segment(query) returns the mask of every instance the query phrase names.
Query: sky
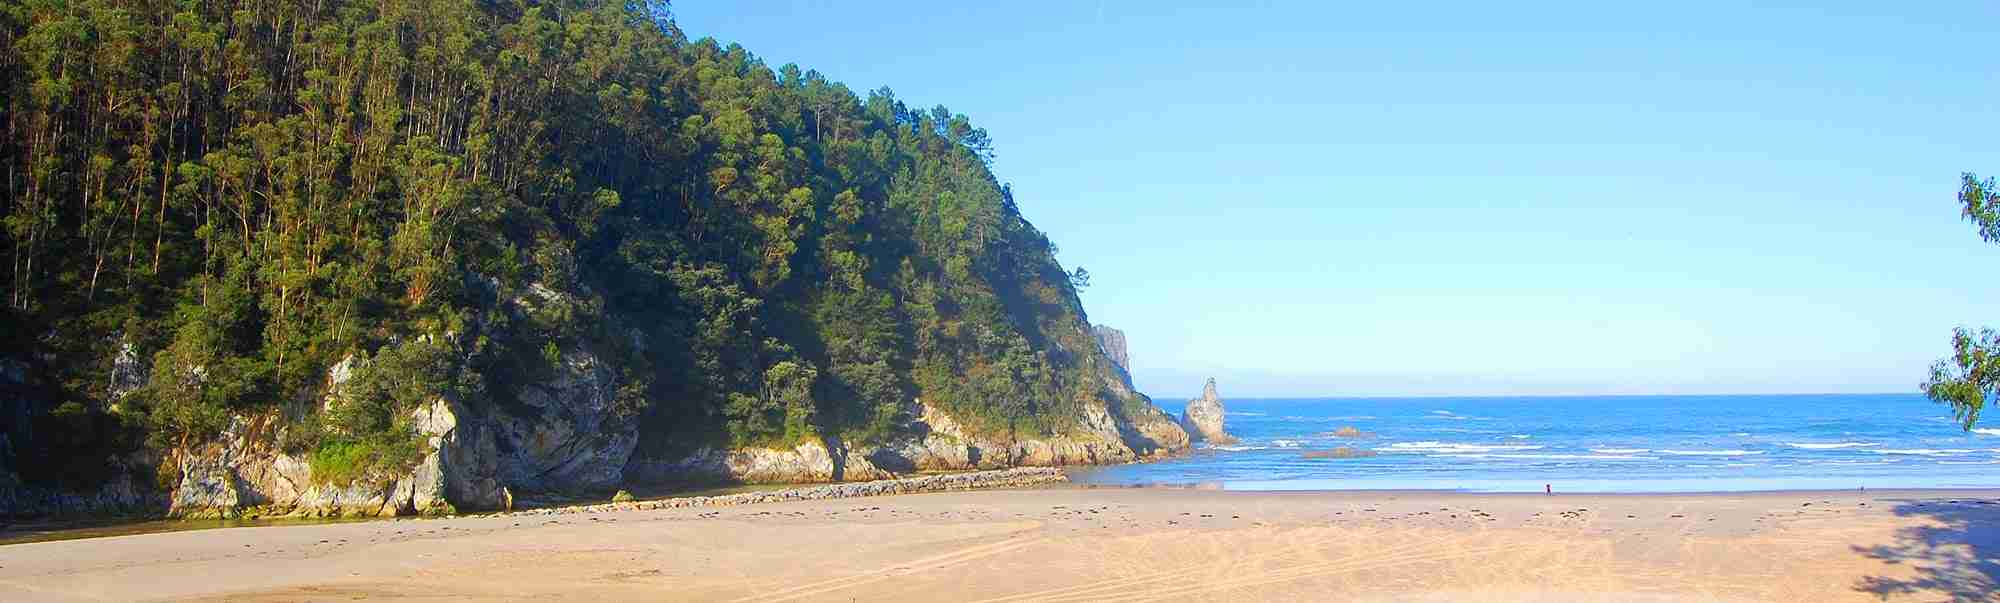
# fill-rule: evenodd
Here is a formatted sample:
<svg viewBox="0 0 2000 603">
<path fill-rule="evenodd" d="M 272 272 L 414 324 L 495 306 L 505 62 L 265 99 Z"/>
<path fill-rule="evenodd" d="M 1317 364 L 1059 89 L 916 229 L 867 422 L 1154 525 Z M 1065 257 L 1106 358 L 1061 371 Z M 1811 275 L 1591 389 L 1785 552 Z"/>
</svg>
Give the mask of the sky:
<svg viewBox="0 0 2000 603">
<path fill-rule="evenodd" d="M 994 3 L 677 0 L 671 11 L 688 36 L 741 44 L 773 67 L 795 62 L 862 93 L 885 85 L 911 107 L 949 106 L 992 134 L 997 178 L 1011 184 L 1023 213 L 1059 245 L 1061 263 L 1092 273 L 1083 300 L 1091 321 L 1126 331 L 1138 389 L 1165 399 L 1192 395 L 1213 375 L 1225 397 L 1913 392 L 1948 349 L 1954 326 L 2000 325 L 2000 247 L 1982 243 L 1955 202 L 1961 172 L 2000 174 L 2000 72 L 1990 48 L 2000 37 L 2000 2 L 1951 2 L 1736 6 L 1743 3 L 1539 3 L 1046 1 Z"/>
</svg>

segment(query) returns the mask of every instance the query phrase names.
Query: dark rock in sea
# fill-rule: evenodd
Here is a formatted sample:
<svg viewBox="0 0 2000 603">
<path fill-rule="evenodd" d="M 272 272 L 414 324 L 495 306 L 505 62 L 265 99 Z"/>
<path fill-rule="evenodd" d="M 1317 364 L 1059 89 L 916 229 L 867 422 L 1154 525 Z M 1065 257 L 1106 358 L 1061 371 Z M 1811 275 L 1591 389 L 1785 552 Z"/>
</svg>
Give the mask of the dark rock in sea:
<svg viewBox="0 0 2000 603">
<path fill-rule="evenodd" d="M 1332 437 L 1341 438 L 1349 438 L 1351 439 L 1373 437 L 1373 434 L 1369 432 L 1363 432 L 1352 426 L 1344 426 L 1326 434 Z"/>
</svg>

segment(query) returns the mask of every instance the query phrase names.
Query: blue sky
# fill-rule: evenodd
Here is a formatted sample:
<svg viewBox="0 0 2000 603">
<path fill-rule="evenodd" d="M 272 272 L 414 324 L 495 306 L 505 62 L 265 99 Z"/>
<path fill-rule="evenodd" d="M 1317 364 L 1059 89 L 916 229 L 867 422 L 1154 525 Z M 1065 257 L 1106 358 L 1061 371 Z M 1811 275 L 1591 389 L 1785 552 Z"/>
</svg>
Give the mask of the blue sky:
<svg viewBox="0 0 2000 603">
<path fill-rule="evenodd" d="M 678 1 L 672 11 L 688 35 L 740 43 L 773 66 L 796 62 L 862 92 L 887 85 L 911 106 L 947 105 L 993 135 L 998 178 L 1012 184 L 1024 213 L 1061 246 L 1061 262 L 1093 273 L 1084 301 L 1092 320 L 1126 330 L 1139 388 L 1161 398 L 1192 395 L 1211 374 L 1227 396 L 1442 395 L 1914 391 L 1958 325 L 2000 324 L 2000 247 L 1985 245 L 1959 217 L 1954 198 L 1960 171 L 2000 174 L 2000 76 L 1990 48 L 2000 37 L 2000 3 L 1902 3 L 1744 8 L 1733 3 L 1563 4 L 1243 2 L 1224 7 L 1172 2 L 881 3 Z"/>
</svg>

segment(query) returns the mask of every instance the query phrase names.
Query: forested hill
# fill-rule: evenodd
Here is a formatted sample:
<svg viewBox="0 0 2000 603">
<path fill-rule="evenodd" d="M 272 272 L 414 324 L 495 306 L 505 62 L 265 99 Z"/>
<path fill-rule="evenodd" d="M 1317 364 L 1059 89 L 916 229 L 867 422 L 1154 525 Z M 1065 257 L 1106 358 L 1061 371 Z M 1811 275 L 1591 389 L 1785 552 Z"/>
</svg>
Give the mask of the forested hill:
<svg viewBox="0 0 2000 603">
<path fill-rule="evenodd" d="M 495 412 L 530 405 L 528 388 L 585 348 L 612 373 L 610 418 L 637 424 L 639 454 L 663 458 L 702 447 L 781 446 L 830 434 L 857 443 L 897 438 L 917 398 L 940 405 L 976 431 L 1019 437 L 1075 430 L 1081 404 L 1144 405 L 1143 399 L 1100 382 L 1105 357 L 1088 333 L 1071 275 L 991 172 L 988 134 L 946 108 L 909 108 L 886 88 L 861 94 L 794 65 L 772 68 L 739 46 L 686 38 L 664 4 L 503 0 L 264 1 L 20 0 L 0 8 L 5 117 L 4 345 L 5 463 L 29 483 L 82 483 L 118 454 L 182 449 L 216 438 L 240 416 L 281 416 L 284 449 L 309 456 L 319 477 L 399 471 L 423 453 L 410 411 L 440 395 Z M 334 365 L 352 356 L 358 367 L 340 404 L 322 403 Z"/>
</svg>

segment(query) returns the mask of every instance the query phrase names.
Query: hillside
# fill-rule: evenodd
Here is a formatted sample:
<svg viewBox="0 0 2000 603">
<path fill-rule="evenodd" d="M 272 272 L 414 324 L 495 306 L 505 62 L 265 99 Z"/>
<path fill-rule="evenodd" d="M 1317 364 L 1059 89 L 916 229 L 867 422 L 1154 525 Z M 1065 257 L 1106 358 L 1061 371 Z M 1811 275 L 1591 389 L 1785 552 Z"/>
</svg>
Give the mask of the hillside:
<svg viewBox="0 0 2000 603">
<path fill-rule="evenodd" d="M 1021 215 L 1010 190 L 989 171 L 989 135 L 947 108 L 911 109 L 886 89 L 860 94 L 790 64 L 773 70 L 741 47 L 685 37 L 660 3 L 435 0 L 167 3 L 144 0 L 27 0 L 0 12 L 0 76 L 8 109 L 0 166 L 5 172 L 6 309 L 0 323 L 0 512 L 172 507 L 177 514 L 232 514 L 255 506 L 310 513 L 369 514 L 506 506 L 517 492 L 595 493 L 634 480 L 826 481 L 940 468 L 1123 461 L 1187 445 L 1185 435 L 1135 391 L 1099 345 L 1053 243 Z"/>
</svg>

